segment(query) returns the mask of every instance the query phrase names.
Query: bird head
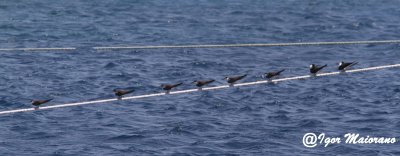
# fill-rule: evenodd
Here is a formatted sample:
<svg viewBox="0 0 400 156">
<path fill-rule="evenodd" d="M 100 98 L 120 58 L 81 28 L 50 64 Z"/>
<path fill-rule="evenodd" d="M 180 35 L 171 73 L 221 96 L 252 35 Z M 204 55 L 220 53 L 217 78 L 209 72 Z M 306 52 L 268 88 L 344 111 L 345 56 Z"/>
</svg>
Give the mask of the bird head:
<svg viewBox="0 0 400 156">
<path fill-rule="evenodd" d="M 311 64 L 310 67 L 310 69 L 315 67 L 315 64 Z"/>
<path fill-rule="evenodd" d="M 341 66 L 344 62 L 342 60 L 340 63 L 339 61 L 339 66 Z"/>
</svg>

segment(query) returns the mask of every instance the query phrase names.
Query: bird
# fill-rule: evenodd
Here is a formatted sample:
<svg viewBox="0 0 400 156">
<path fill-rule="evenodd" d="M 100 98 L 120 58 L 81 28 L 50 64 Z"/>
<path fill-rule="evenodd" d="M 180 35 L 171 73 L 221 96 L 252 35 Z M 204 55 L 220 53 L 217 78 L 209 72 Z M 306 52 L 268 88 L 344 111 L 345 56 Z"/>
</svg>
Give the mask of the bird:
<svg viewBox="0 0 400 156">
<path fill-rule="evenodd" d="M 46 100 L 32 100 L 31 103 L 33 105 L 37 108 L 41 105 L 50 101 L 54 99 L 48 99 Z"/>
<path fill-rule="evenodd" d="M 223 78 L 229 83 L 232 84 L 239 80 L 240 80 L 247 76 L 247 74 L 239 76 L 227 77 Z"/>
<path fill-rule="evenodd" d="M 284 69 L 282 69 L 282 70 L 274 72 L 269 72 L 264 74 L 264 77 L 268 79 L 270 79 L 276 76 L 279 76 L 281 72 L 282 74 L 282 72 L 286 70 Z"/>
<path fill-rule="evenodd" d="M 119 99 L 124 95 L 134 92 L 134 89 L 127 90 L 123 89 L 114 89 L 113 92 L 114 92 L 116 96 L 118 96 Z"/>
<path fill-rule="evenodd" d="M 322 69 L 328 65 L 326 64 L 322 66 L 318 66 L 314 64 L 311 64 L 310 67 L 310 73 L 315 74 Z"/>
<path fill-rule="evenodd" d="M 345 62 L 341 61 L 340 63 L 339 61 L 338 70 L 343 71 L 344 69 L 345 71 L 347 67 L 348 68 L 357 64 L 359 62 Z"/>
<path fill-rule="evenodd" d="M 215 81 L 216 80 L 210 79 L 212 80 L 197 80 L 193 81 L 193 84 L 194 82 L 197 87 L 201 87 L 205 85 L 209 84 Z"/>
<path fill-rule="evenodd" d="M 176 84 L 163 84 L 160 86 L 164 89 L 163 90 L 169 91 L 174 88 L 184 83 L 178 83 Z"/>
</svg>

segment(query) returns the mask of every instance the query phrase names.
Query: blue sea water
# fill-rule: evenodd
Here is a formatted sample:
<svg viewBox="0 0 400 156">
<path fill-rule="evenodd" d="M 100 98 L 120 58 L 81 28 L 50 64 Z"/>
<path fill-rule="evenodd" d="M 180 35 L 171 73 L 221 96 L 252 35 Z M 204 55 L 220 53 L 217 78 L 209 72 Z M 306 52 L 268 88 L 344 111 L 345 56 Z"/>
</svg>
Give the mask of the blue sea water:
<svg viewBox="0 0 400 156">
<path fill-rule="evenodd" d="M 329 65 L 324 71 L 333 71 L 338 61 L 359 61 L 357 68 L 400 63 L 400 44 L 272 47 L 261 47 L 202 49 L 107 50 L 97 51 L 89 48 L 95 46 L 210 44 L 328 41 L 377 40 L 400 39 L 400 1 L 375 1 L 371 0 L 337 1 L 308 0 L 304 1 L 222 0 L 218 1 L 204 0 L 145 1 L 113 0 L 94 1 L 74 0 L 69 1 L 33 0 L 1 0 L 0 5 L 0 48 L 33 47 L 78 47 L 73 51 L 14 51 L 0 52 L 0 110 L 7 110 L 31 107 L 30 100 L 40 98 L 55 98 L 49 105 L 114 97 L 111 89 L 131 87 L 137 89 L 133 95 L 161 92 L 159 84 L 166 83 L 184 82 L 180 89 L 194 88 L 189 83 L 196 79 L 217 79 L 216 85 L 224 84 L 223 77 L 231 75 L 249 74 L 245 81 L 257 81 L 263 72 L 285 68 L 284 77 L 303 75 L 308 72 L 308 65 L 312 63 Z M 123 101 L 4 115 L 0 116 L 0 155 L 161 155 L 400 155 L 399 142 L 392 144 L 338 144 L 325 147 L 306 148 L 302 142 L 304 133 L 325 133 L 329 136 L 342 136 L 347 133 L 357 133 L 366 136 L 400 137 L 399 103 L 400 97 L 400 69 L 386 69 L 375 71 L 282 82 L 274 85 L 261 85 Z"/>
</svg>

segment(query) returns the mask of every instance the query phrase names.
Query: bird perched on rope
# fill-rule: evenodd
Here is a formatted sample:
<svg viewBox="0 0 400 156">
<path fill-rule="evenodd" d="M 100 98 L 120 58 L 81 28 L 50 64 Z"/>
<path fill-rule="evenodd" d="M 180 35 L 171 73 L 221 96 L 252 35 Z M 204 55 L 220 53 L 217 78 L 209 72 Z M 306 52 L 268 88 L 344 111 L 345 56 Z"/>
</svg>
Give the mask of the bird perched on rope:
<svg viewBox="0 0 400 156">
<path fill-rule="evenodd" d="M 225 80 L 232 86 L 235 82 L 242 79 L 248 75 L 246 74 L 244 75 L 239 76 L 225 77 L 224 80 Z"/>
<path fill-rule="evenodd" d="M 127 90 L 123 89 L 115 89 L 113 90 L 114 94 L 119 98 L 117 99 L 121 99 L 123 95 L 125 95 L 131 93 L 135 91 L 134 89 Z"/>
<path fill-rule="evenodd" d="M 339 61 L 338 70 L 343 71 L 347 70 L 346 69 L 351 67 L 359 63 L 357 62 L 345 62 L 341 61 L 340 63 Z"/>
<path fill-rule="evenodd" d="M 283 70 L 273 72 L 269 72 L 264 74 L 263 77 L 267 79 L 270 79 L 274 77 L 279 76 L 284 70 L 285 72 L 285 69 L 281 69 Z"/>
<path fill-rule="evenodd" d="M 161 85 L 162 89 L 166 91 L 167 94 L 169 94 L 170 90 L 174 88 L 183 84 L 184 83 L 178 83 L 176 84 L 163 84 Z"/>
<path fill-rule="evenodd" d="M 35 109 L 39 109 L 39 106 L 52 100 L 54 99 L 48 99 L 46 100 L 32 100 L 31 103 L 34 107 L 35 105 Z"/>
<path fill-rule="evenodd" d="M 310 72 L 311 74 L 315 74 L 319 71 L 327 66 L 327 64 L 326 64 L 322 66 L 318 66 L 314 64 L 311 64 L 310 67 Z"/>
<path fill-rule="evenodd" d="M 212 80 L 196 80 L 191 83 L 195 83 L 196 86 L 200 88 L 198 89 L 201 89 L 201 87 L 204 87 L 202 86 L 207 85 L 215 81 L 216 80 L 210 79 Z"/>
</svg>

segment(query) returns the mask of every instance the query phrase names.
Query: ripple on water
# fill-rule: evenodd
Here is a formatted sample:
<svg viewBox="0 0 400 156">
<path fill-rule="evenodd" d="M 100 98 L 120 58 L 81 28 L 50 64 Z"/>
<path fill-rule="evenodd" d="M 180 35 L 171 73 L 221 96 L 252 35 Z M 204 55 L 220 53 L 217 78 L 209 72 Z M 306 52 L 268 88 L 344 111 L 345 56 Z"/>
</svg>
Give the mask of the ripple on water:
<svg viewBox="0 0 400 156">
<path fill-rule="evenodd" d="M 307 74 L 309 63 L 328 64 L 324 72 L 335 71 L 338 60 L 360 61 L 356 68 L 397 63 L 399 44 L 307 46 L 184 49 L 112 50 L 97 51 L 90 47 L 97 46 L 175 45 L 192 44 L 269 43 L 398 39 L 398 20 L 399 10 L 397 1 L 339 1 L 324 3 L 317 1 L 255 1 L 249 2 L 233 0 L 228 3 L 213 1 L 181 1 L 173 3 L 165 1 L 117 1 L 107 2 L 87 1 L 76 2 L 68 1 L 52 2 L 43 0 L 18 3 L 3 0 L 0 6 L 0 34 L 1 48 L 28 47 L 78 47 L 73 51 L 26 51 L 0 52 L 0 109 L 5 110 L 31 107 L 29 99 L 55 97 L 53 104 L 92 100 L 113 97 L 111 90 L 117 88 L 133 87 L 137 91 L 131 95 L 137 95 L 160 92 L 159 85 L 163 83 L 185 82 L 179 89 L 193 88 L 191 80 L 212 78 L 218 81 L 209 86 L 227 84 L 221 78 L 230 75 L 250 74 L 242 82 L 259 80 L 262 73 L 281 68 L 287 69 L 282 77 L 288 77 Z M 345 133 L 349 130 L 369 135 L 398 136 L 400 124 L 397 120 L 399 94 L 398 69 L 384 70 L 346 74 L 302 80 L 285 81 L 280 83 L 198 92 L 191 94 L 164 96 L 15 114 L 0 117 L 1 126 L 0 135 L 5 141 L 1 143 L 0 155 L 133 155 L 232 155 L 327 155 L 400 155 L 397 146 L 337 145 L 321 149 L 305 150 L 300 139 L 305 132 Z"/>
</svg>

